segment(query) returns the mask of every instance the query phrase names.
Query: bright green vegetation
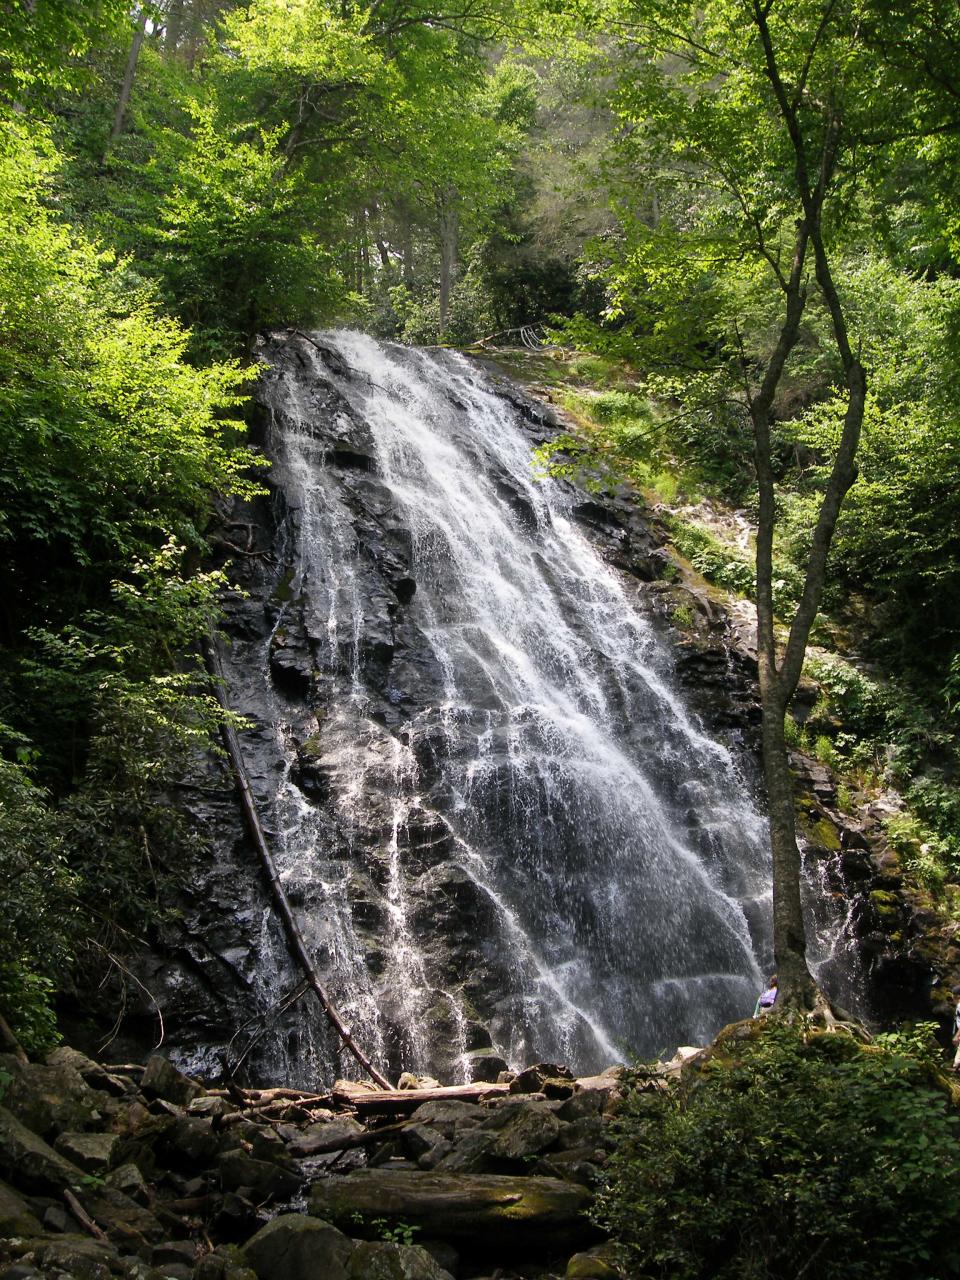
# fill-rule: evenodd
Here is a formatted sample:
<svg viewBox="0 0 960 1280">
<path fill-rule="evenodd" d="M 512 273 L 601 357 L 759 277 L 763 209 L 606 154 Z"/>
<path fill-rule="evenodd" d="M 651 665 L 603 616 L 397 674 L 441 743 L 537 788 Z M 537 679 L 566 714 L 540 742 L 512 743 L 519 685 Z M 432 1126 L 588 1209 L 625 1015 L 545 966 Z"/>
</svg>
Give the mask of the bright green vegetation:
<svg viewBox="0 0 960 1280">
<path fill-rule="evenodd" d="M 848 1034 L 816 1032 L 770 1019 L 772 1024 L 739 1039 L 737 1031 L 720 1037 L 706 1061 L 665 1090 L 628 1093 L 608 1188 L 600 1200 L 599 1220 L 619 1237 L 628 1254 L 627 1275 L 666 1280 L 840 1279 L 923 1280 L 960 1275 L 960 1169 L 955 1158 L 959 1115 L 951 1086 L 935 1066 L 938 1048 L 928 1025 L 863 1046 Z"/>
</svg>

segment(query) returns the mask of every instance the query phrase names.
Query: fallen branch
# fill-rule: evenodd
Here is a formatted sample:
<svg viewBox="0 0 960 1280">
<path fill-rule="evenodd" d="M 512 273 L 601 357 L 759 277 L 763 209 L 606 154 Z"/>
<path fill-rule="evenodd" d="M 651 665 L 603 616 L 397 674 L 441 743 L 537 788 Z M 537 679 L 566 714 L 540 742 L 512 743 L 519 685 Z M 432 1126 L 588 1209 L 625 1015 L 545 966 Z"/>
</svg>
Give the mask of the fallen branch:
<svg viewBox="0 0 960 1280">
<path fill-rule="evenodd" d="M 65 1189 L 62 1194 L 70 1211 L 84 1229 L 95 1238 L 101 1241 L 107 1241 L 107 1236 L 86 1212 L 76 1197 L 69 1189 Z"/>
<path fill-rule="evenodd" d="M 237 733 L 228 719 L 221 725 L 221 732 L 237 786 L 248 830 L 259 855 L 286 932 L 290 949 L 298 961 L 328 1020 L 345 1046 L 372 1079 L 385 1090 L 391 1089 L 388 1081 L 357 1043 L 325 991 L 315 968 L 288 898 L 280 880 L 279 873 L 265 836 L 245 767 Z M 206 640 L 205 650 L 208 667 L 213 678 L 215 696 L 225 712 L 231 712 L 226 695 L 226 683 L 218 649 L 212 636 Z"/>
<path fill-rule="evenodd" d="M 295 1158 L 303 1158 L 370 1145 L 401 1132 L 409 1127 L 414 1121 L 407 1120 L 398 1123 L 384 1126 L 378 1129 L 366 1130 L 360 1133 L 343 1135 L 335 1139 L 322 1140 L 318 1134 L 315 1138 L 307 1136 L 288 1145 L 288 1153 Z"/>
<path fill-rule="evenodd" d="M 334 1100 L 348 1102 L 361 1115 L 411 1111 L 429 1101 L 448 1100 L 478 1102 L 490 1097 L 503 1095 L 509 1092 L 509 1084 L 482 1083 L 417 1090 L 395 1090 L 372 1092 L 334 1091 Z"/>
</svg>

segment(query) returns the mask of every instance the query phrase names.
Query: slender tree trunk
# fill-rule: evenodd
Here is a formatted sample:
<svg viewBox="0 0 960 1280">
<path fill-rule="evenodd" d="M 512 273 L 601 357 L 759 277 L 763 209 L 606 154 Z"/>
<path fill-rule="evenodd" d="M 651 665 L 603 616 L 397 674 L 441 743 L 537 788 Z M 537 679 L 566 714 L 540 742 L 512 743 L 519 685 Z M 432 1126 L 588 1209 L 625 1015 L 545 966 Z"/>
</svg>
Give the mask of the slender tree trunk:
<svg viewBox="0 0 960 1280">
<path fill-rule="evenodd" d="M 138 20 L 127 62 L 113 123 L 105 151 L 105 158 L 122 131 L 125 116 L 131 95 L 141 48 L 145 37 L 148 15 L 145 9 Z"/>
<path fill-rule="evenodd" d="M 452 286 L 456 270 L 459 242 L 459 220 L 455 203 L 456 193 L 450 188 L 441 193 L 439 215 L 440 237 L 440 287 L 439 306 L 441 335 L 446 328 Z"/>
<path fill-rule="evenodd" d="M 403 214 L 403 245 L 402 249 L 403 261 L 403 282 L 411 289 L 414 282 L 414 258 L 412 220 L 408 214 Z"/>
</svg>

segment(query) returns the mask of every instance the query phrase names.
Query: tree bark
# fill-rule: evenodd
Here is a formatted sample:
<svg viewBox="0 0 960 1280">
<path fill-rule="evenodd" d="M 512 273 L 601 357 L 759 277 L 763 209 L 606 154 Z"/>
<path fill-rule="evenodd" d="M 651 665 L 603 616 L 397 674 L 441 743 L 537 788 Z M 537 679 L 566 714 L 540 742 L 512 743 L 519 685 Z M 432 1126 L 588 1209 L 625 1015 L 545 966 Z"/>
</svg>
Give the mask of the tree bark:
<svg viewBox="0 0 960 1280">
<path fill-rule="evenodd" d="M 798 116 L 799 95 L 788 93 L 781 75 L 767 19 L 769 6 L 753 0 L 753 19 L 763 47 L 767 75 L 794 153 L 794 177 L 801 206 L 790 273 L 786 276 L 761 240 L 759 248 L 772 267 L 786 300 L 779 338 L 758 390 L 752 394 L 745 363 L 743 373 L 754 433 L 759 500 L 756 569 L 759 677 L 762 715 L 762 759 L 768 802 L 773 871 L 773 912 L 774 946 L 782 1006 L 813 1009 L 820 996 L 806 960 L 806 939 L 801 896 L 802 860 L 797 839 L 793 781 L 784 732 L 784 718 L 799 681 L 810 632 L 821 602 L 829 550 L 843 499 L 856 477 L 855 459 L 865 410 L 866 373 L 851 349 L 843 308 L 834 283 L 822 232 L 824 206 L 834 172 L 843 124 L 833 110 L 825 108 L 823 140 L 815 179 L 808 164 L 807 143 Z M 834 339 L 845 375 L 847 403 L 841 439 L 820 506 L 806 568 L 804 586 L 782 654 L 777 650 L 773 604 L 773 537 L 775 521 L 775 493 L 770 441 L 771 411 L 786 363 L 797 341 L 806 299 L 806 277 L 811 249 L 816 283 L 831 319 Z"/>
<path fill-rule="evenodd" d="M 132 90 L 141 48 L 145 37 L 148 15 L 145 9 L 137 23 L 126 65 L 122 84 L 113 123 L 105 151 L 105 158 L 114 143 L 121 133 Z"/>
<path fill-rule="evenodd" d="M 440 201 L 440 284 L 439 307 L 441 336 L 446 327 L 451 291 L 457 265 L 459 230 L 459 221 L 455 201 L 455 193 L 449 189 L 442 194 Z"/>
</svg>

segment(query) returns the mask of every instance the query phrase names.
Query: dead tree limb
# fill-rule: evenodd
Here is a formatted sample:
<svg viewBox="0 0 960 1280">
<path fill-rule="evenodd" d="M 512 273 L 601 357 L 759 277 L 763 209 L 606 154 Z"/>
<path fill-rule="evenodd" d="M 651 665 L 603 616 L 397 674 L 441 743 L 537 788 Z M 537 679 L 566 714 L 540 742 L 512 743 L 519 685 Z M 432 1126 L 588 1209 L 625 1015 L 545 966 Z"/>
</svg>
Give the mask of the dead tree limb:
<svg viewBox="0 0 960 1280">
<path fill-rule="evenodd" d="M 345 1046 L 372 1079 L 385 1090 L 391 1089 L 389 1081 L 374 1065 L 358 1044 L 328 996 L 317 973 L 289 900 L 281 883 L 278 870 L 265 836 L 245 767 L 237 733 L 228 719 L 221 725 L 221 733 L 238 789 L 242 808 L 250 836 L 257 850 L 286 933 L 290 950 L 299 963 L 329 1022 Z M 227 698 L 225 678 L 219 652 L 214 638 L 210 635 L 205 644 L 205 652 L 217 699 L 224 711 L 231 712 Z"/>
<path fill-rule="evenodd" d="M 359 1092 L 334 1090 L 334 1100 L 349 1102 L 361 1117 L 370 1114 L 411 1111 L 428 1101 L 453 1100 L 478 1102 L 488 1097 L 504 1095 L 509 1092 L 509 1084 L 479 1083 L 467 1085 L 451 1086 L 427 1089 L 391 1090 L 387 1092 Z"/>
</svg>

